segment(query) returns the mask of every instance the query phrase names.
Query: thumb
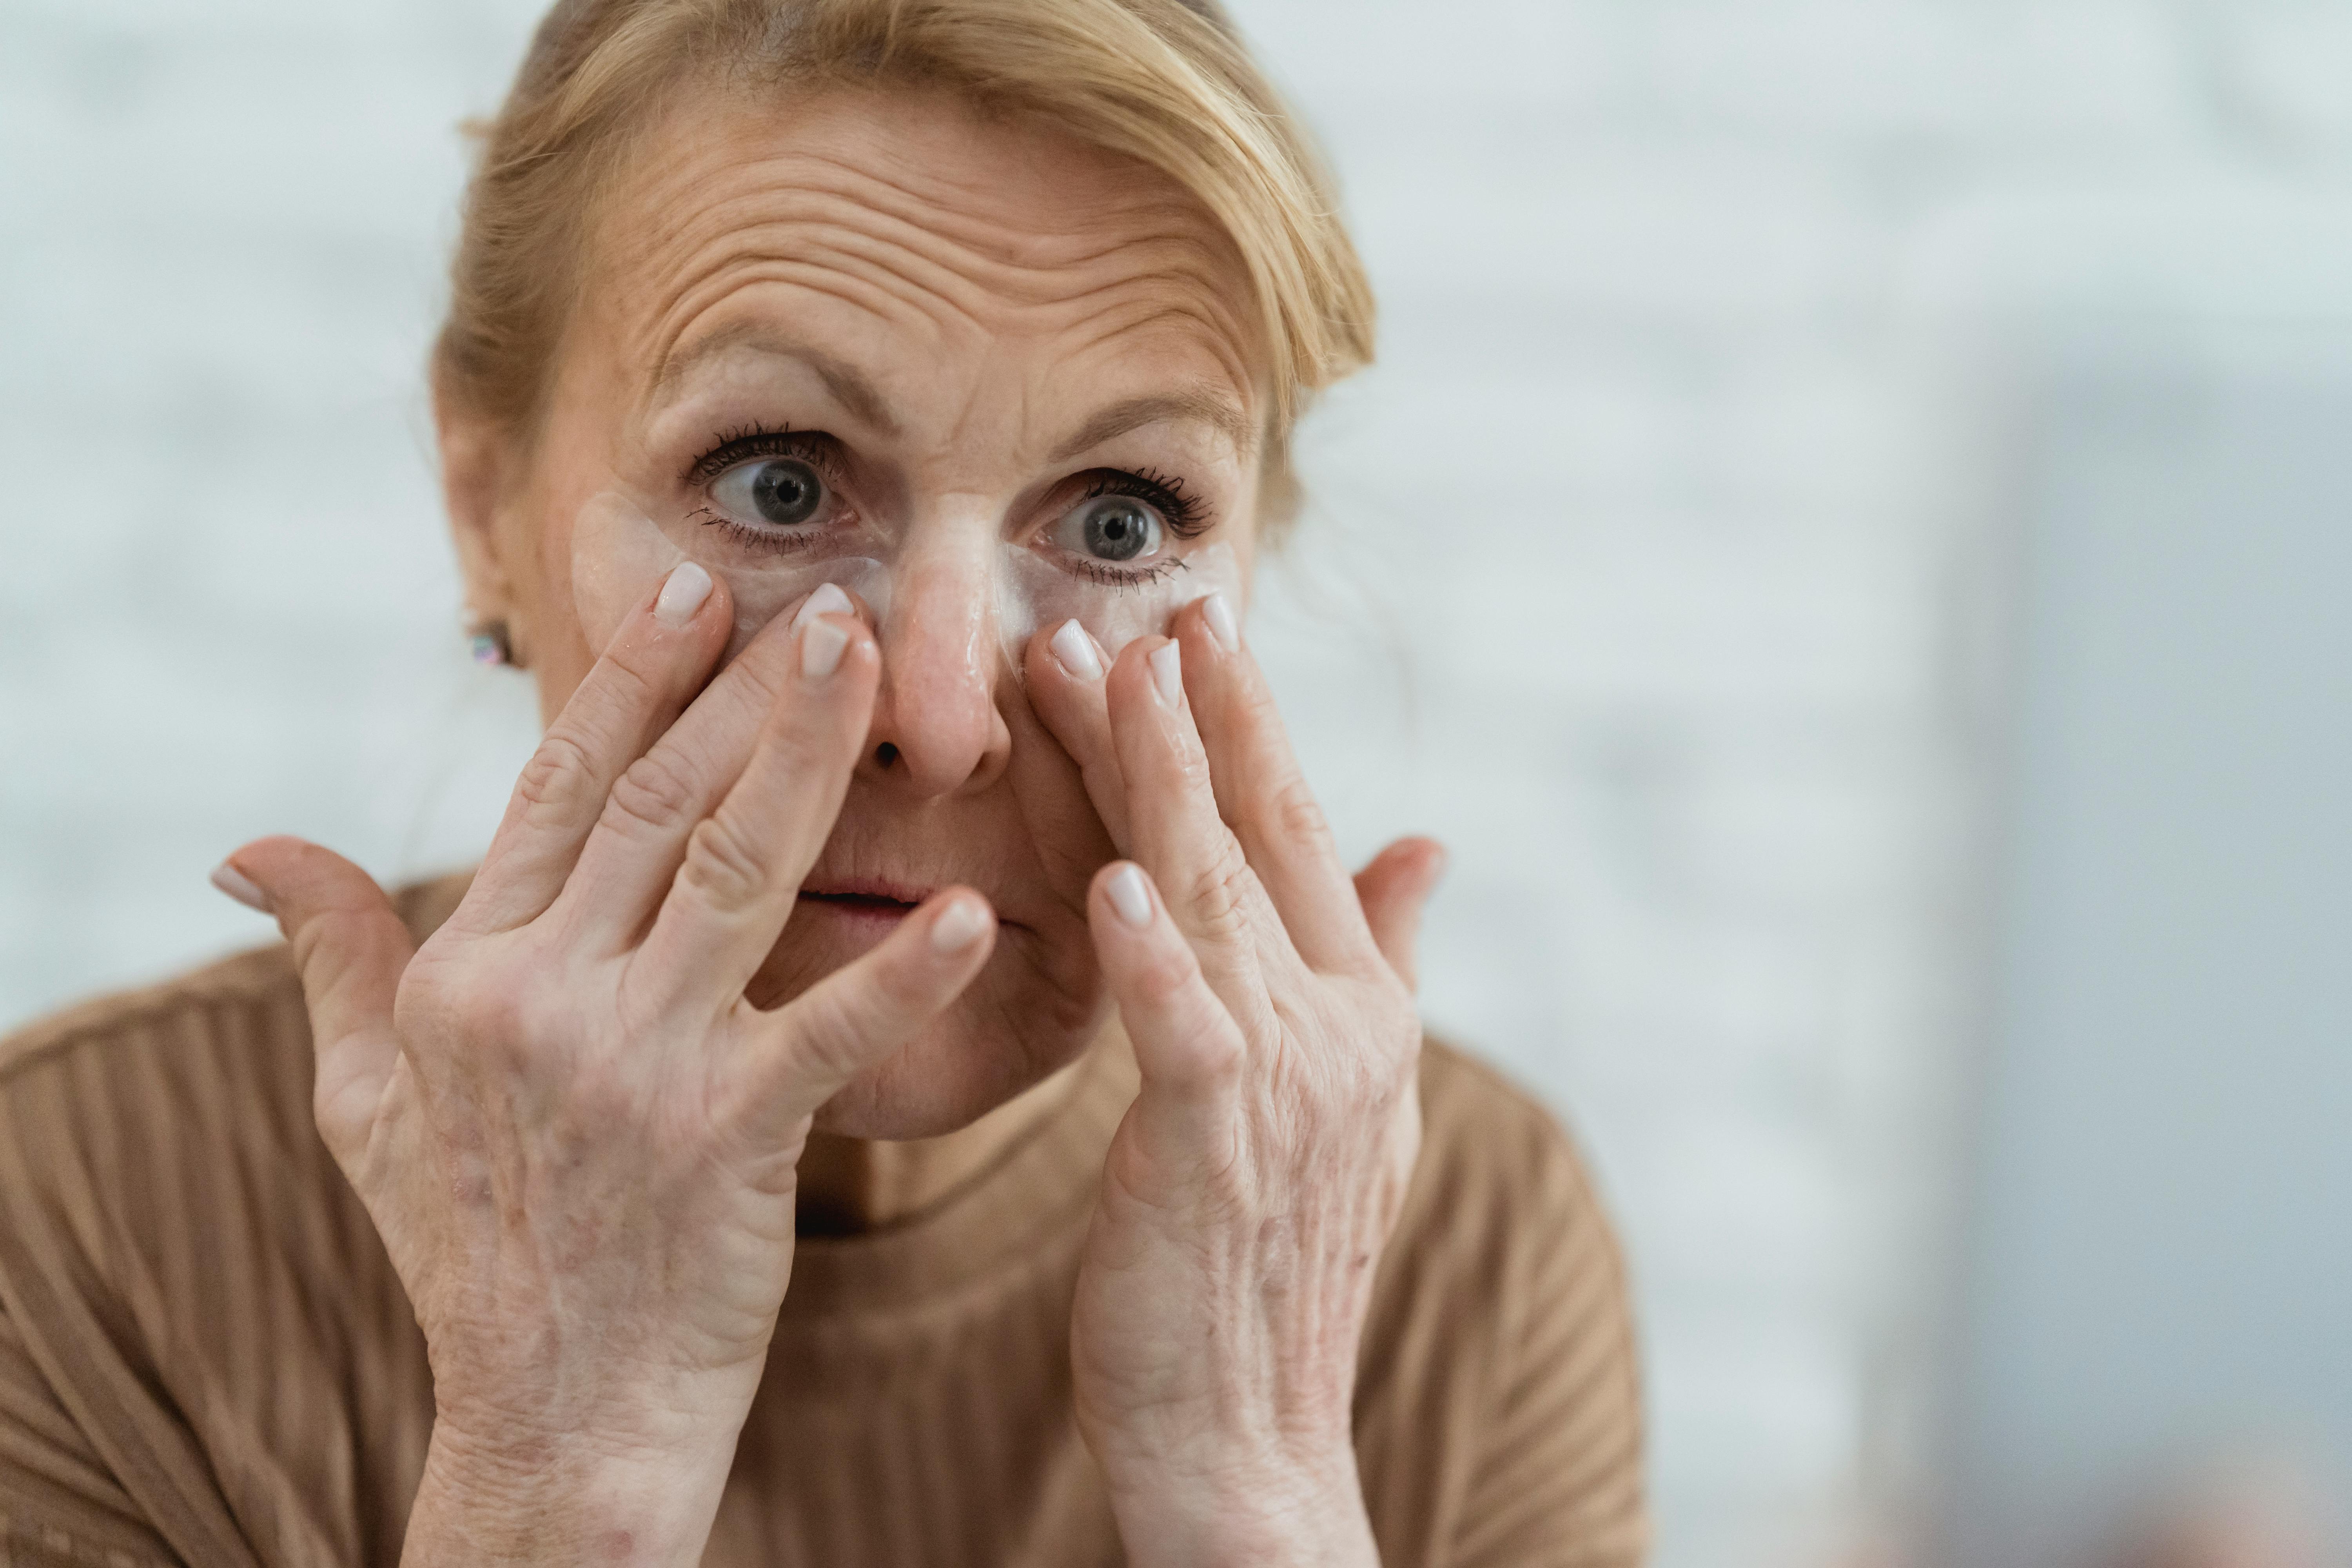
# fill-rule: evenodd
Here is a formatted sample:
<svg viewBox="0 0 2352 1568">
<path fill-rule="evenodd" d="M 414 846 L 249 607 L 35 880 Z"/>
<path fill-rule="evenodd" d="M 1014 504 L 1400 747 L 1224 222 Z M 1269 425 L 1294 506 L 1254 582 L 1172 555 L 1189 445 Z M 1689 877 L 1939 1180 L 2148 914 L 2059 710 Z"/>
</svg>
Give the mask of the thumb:
<svg viewBox="0 0 2352 1568">
<path fill-rule="evenodd" d="M 213 877 L 224 892 L 276 916 L 289 942 L 310 1014 L 317 1067 L 313 1110 L 321 1133 L 340 1162 L 361 1148 L 399 1053 L 393 1021 L 394 998 L 414 946 L 388 897 L 363 870 L 327 849 L 297 838 L 273 836 L 236 850 Z"/>
<path fill-rule="evenodd" d="M 1416 948 L 1423 907 L 1445 870 L 1446 856 L 1442 845 L 1427 837 L 1407 837 L 1388 845 L 1353 879 L 1367 922 L 1384 958 L 1409 987 L 1417 988 Z"/>
</svg>

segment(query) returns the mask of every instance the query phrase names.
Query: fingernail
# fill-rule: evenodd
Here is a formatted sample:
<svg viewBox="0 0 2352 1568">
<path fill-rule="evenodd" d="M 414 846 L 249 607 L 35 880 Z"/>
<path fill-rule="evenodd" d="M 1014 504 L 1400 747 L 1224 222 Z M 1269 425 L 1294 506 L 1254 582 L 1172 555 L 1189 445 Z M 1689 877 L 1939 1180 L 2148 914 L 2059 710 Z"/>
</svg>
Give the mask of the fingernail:
<svg viewBox="0 0 2352 1568">
<path fill-rule="evenodd" d="M 1171 641 L 1150 652 L 1148 658 L 1154 685 L 1161 700 L 1171 709 L 1181 709 L 1182 699 L 1182 682 L 1180 645 Z"/>
<path fill-rule="evenodd" d="M 1085 680 L 1099 679 L 1103 673 L 1102 666 L 1094 650 L 1091 640 L 1077 620 L 1074 618 L 1066 621 L 1055 633 L 1049 642 L 1049 648 L 1065 671 L 1075 679 Z"/>
<path fill-rule="evenodd" d="M 849 640 L 849 633 L 829 621 L 818 620 L 810 625 L 803 634 L 803 671 L 805 678 L 819 679 L 830 676 L 837 668 Z"/>
<path fill-rule="evenodd" d="M 1236 652 L 1239 643 L 1239 631 L 1236 619 L 1229 603 L 1222 593 L 1213 593 L 1204 600 L 1202 615 L 1211 633 L 1223 650 L 1228 653 Z"/>
<path fill-rule="evenodd" d="M 711 591 L 713 581 L 709 572 L 696 562 L 683 562 L 671 571 L 657 597 L 654 612 L 658 622 L 669 627 L 682 626 L 692 619 Z"/>
<path fill-rule="evenodd" d="M 239 903 L 258 912 L 270 915 L 273 911 L 267 897 L 259 887 L 226 861 L 211 871 L 209 880 L 217 889 Z"/>
<path fill-rule="evenodd" d="M 856 614 L 856 607 L 846 592 L 835 584 L 826 583 L 822 584 L 810 595 L 795 616 L 793 625 L 796 630 L 821 616 L 838 614 Z"/>
<path fill-rule="evenodd" d="M 970 947 L 986 932 L 991 922 L 988 913 L 975 900 L 960 897 L 949 904 L 932 924 L 929 940 L 934 952 L 944 954 L 959 952 Z"/>
<path fill-rule="evenodd" d="M 1127 924 L 1139 929 L 1150 926 L 1152 915 L 1152 905 L 1148 883 L 1140 868 L 1130 863 L 1120 866 L 1107 881 L 1106 891 L 1115 910 Z"/>
</svg>

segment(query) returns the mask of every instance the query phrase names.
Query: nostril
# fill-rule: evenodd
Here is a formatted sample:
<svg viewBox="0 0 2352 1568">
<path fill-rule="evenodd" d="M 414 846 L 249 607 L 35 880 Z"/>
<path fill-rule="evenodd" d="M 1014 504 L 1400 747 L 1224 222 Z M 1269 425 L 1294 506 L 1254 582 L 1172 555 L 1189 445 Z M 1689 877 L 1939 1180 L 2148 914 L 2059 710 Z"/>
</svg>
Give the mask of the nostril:
<svg viewBox="0 0 2352 1568">
<path fill-rule="evenodd" d="M 886 770 L 891 767 L 898 759 L 899 752 L 895 743 L 886 742 L 877 745 L 874 753 L 877 765 Z"/>
</svg>

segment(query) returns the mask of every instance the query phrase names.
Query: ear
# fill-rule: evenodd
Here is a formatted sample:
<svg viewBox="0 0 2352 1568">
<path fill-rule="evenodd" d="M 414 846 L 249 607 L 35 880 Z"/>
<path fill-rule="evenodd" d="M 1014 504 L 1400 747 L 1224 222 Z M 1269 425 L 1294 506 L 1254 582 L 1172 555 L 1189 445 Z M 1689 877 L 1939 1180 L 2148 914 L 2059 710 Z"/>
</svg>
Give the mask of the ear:
<svg viewBox="0 0 2352 1568">
<path fill-rule="evenodd" d="M 515 544 L 499 524 L 511 489 L 514 444 L 507 432 L 487 418 L 457 408 L 445 392 L 436 388 L 435 409 L 445 504 L 465 585 L 465 604 L 469 624 L 505 623 L 518 647 L 523 643 L 524 630 L 516 624 L 522 602 L 518 591 L 518 562 L 511 558 Z"/>
</svg>

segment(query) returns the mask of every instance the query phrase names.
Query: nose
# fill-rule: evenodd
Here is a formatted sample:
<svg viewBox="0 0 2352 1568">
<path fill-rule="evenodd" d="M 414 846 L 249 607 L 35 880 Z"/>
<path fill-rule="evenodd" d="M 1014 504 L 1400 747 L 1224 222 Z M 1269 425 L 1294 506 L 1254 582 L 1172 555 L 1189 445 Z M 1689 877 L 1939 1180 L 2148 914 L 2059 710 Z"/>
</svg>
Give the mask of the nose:
<svg viewBox="0 0 2352 1568">
<path fill-rule="evenodd" d="M 994 700 L 1003 661 L 996 634 L 996 541 L 992 528 L 919 530 L 899 555 L 882 639 L 883 675 L 860 773 L 871 781 L 928 798 L 982 790 L 1002 773 L 1010 753 L 1010 731 Z"/>
</svg>

